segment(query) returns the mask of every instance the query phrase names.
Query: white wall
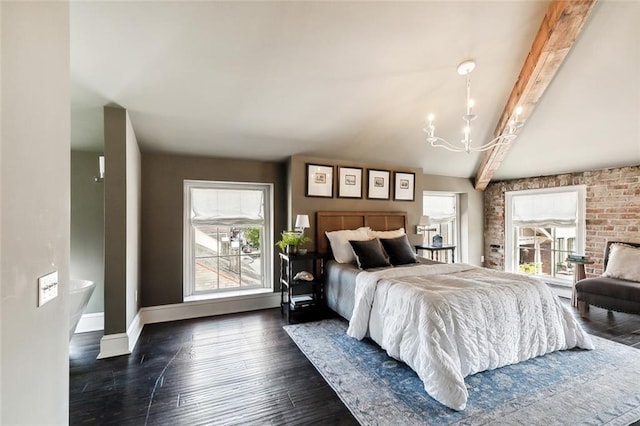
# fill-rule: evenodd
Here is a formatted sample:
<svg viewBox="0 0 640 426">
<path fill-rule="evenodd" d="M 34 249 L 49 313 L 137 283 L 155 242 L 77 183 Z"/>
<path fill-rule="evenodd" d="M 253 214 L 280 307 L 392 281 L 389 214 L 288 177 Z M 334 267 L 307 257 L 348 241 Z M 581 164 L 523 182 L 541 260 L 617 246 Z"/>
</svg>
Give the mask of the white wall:
<svg viewBox="0 0 640 426">
<path fill-rule="evenodd" d="M 3 138 L 2 125 L 2 115 L 1 111 L 2 105 L 2 101 L 0 101 L 0 266 L 1 266 L 2 252 L 2 242 L 1 238 L 2 230 L 2 199 L 3 201 L 2 192 L 2 142 Z M 2 3 L 0 0 L 0 100 L 2 99 L 2 54 L 2 41 L 4 38 L 2 27 Z M 2 355 L 3 351 L 2 338 L 2 328 L 0 325 L 0 413 L 2 413 L 2 387 Z M 0 319 L 2 319 L 2 299 L 2 275 L 0 272 Z M 0 423 L 1 421 L 1 415 L 0 417 Z"/>
<path fill-rule="evenodd" d="M 1 322 L 0 372 L 1 406 L 0 423 L 8 425 L 21 424 L 67 424 L 69 381 L 68 358 L 68 301 L 70 213 L 70 194 L 69 3 L 61 2 L 3 2 L 1 18 L 1 116 L 0 201 L 2 208 L 0 235 L 1 256 L 0 260 Z M 42 307 L 37 308 L 37 277 L 58 270 L 60 284 L 58 297 Z"/>
<path fill-rule="evenodd" d="M 138 312 L 139 308 L 141 245 L 140 231 L 141 217 L 141 157 L 137 140 L 128 112 L 126 112 L 126 197 L 127 201 L 126 206 L 127 221 L 126 226 L 126 242 L 127 264 L 126 273 L 127 279 L 126 322 L 128 328 L 131 324 L 135 316 Z"/>
</svg>

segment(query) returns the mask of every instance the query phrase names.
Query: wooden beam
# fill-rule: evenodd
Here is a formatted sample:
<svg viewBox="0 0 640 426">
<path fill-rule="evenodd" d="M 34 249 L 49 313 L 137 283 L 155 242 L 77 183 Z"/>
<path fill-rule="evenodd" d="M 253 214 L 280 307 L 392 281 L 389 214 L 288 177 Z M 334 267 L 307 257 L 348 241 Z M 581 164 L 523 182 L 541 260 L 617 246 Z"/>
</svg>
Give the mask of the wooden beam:
<svg viewBox="0 0 640 426">
<path fill-rule="evenodd" d="M 537 105 L 539 100 L 555 76 L 557 71 L 573 46 L 586 21 L 594 7 L 596 0 L 566 0 L 551 2 L 518 78 L 513 88 L 494 133 L 494 138 L 506 132 L 515 110 L 517 106 L 522 106 L 523 112 L 520 116 L 520 121 L 526 121 Z M 475 177 L 475 190 L 485 190 L 510 148 L 511 144 L 496 146 L 486 152 Z M 515 132 L 521 132 L 522 127 Z"/>
</svg>

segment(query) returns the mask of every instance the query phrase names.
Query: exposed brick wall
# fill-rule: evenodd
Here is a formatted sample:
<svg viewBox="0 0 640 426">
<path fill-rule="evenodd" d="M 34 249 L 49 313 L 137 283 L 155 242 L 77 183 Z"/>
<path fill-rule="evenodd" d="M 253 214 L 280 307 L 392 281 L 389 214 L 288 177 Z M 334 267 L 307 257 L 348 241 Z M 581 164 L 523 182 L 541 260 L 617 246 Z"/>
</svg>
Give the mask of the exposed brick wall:
<svg viewBox="0 0 640 426">
<path fill-rule="evenodd" d="M 606 242 L 611 240 L 635 242 L 640 242 L 640 166 L 634 166 L 585 172 L 503 181 L 489 184 L 484 194 L 484 213 L 485 267 L 504 270 L 505 191 L 548 188 L 575 185 L 587 185 L 586 201 L 586 255 L 596 262 L 592 265 L 587 265 L 586 271 L 588 276 L 596 276 L 602 273 L 603 256 Z"/>
</svg>

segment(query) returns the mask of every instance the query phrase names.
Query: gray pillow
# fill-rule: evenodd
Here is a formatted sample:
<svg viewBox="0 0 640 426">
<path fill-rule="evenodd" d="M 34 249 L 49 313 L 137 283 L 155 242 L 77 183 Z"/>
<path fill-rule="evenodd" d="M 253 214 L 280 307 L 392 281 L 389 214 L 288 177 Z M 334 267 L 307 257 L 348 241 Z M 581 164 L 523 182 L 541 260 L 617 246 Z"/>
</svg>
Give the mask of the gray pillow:
<svg viewBox="0 0 640 426">
<path fill-rule="evenodd" d="M 405 235 L 400 237 L 388 239 L 379 239 L 385 251 L 389 257 L 390 263 L 393 265 L 401 265 L 417 263 L 416 255 L 413 248 L 410 244 L 407 236 Z"/>
<path fill-rule="evenodd" d="M 371 240 L 361 241 L 349 241 L 353 249 L 358 265 L 362 269 L 367 269 L 391 266 L 385 252 L 384 252 L 380 243 L 376 238 Z"/>
</svg>

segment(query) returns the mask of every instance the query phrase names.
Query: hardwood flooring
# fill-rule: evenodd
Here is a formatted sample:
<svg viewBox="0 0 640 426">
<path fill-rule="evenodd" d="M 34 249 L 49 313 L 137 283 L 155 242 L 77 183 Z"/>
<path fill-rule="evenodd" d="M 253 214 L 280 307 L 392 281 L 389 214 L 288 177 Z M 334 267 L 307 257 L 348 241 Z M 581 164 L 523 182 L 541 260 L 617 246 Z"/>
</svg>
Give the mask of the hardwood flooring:
<svg viewBox="0 0 640 426">
<path fill-rule="evenodd" d="M 640 315 L 630 314 L 608 311 L 605 309 L 591 306 L 588 315 L 584 318 L 580 317 L 576 308 L 571 308 L 569 299 L 560 299 L 573 310 L 575 316 L 580 322 L 585 330 L 590 334 L 601 337 L 640 349 Z"/>
<path fill-rule="evenodd" d="M 146 325 L 132 355 L 96 361 L 102 332 L 75 334 L 70 347 L 70 421 L 72 425 L 91 423 L 127 425 L 270 424 L 321 424 L 356 425 L 356 421 L 334 392 L 297 347 L 282 328 L 285 323 L 277 309 L 157 324 Z"/>
<path fill-rule="evenodd" d="M 149 425 L 247 424 L 296 425 L 311 424 L 356 425 L 356 421 L 334 392 L 281 328 L 286 322 L 277 309 L 166 323 L 146 325 L 132 355 L 96 361 L 102 332 L 76 334 L 70 344 L 70 421 L 71 425 L 88 424 Z M 588 318 L 579 319 L 589 333 L 635 347 L 640 349 L 640 316 L 612 312 L 592 307 Z"/>
</svg>

